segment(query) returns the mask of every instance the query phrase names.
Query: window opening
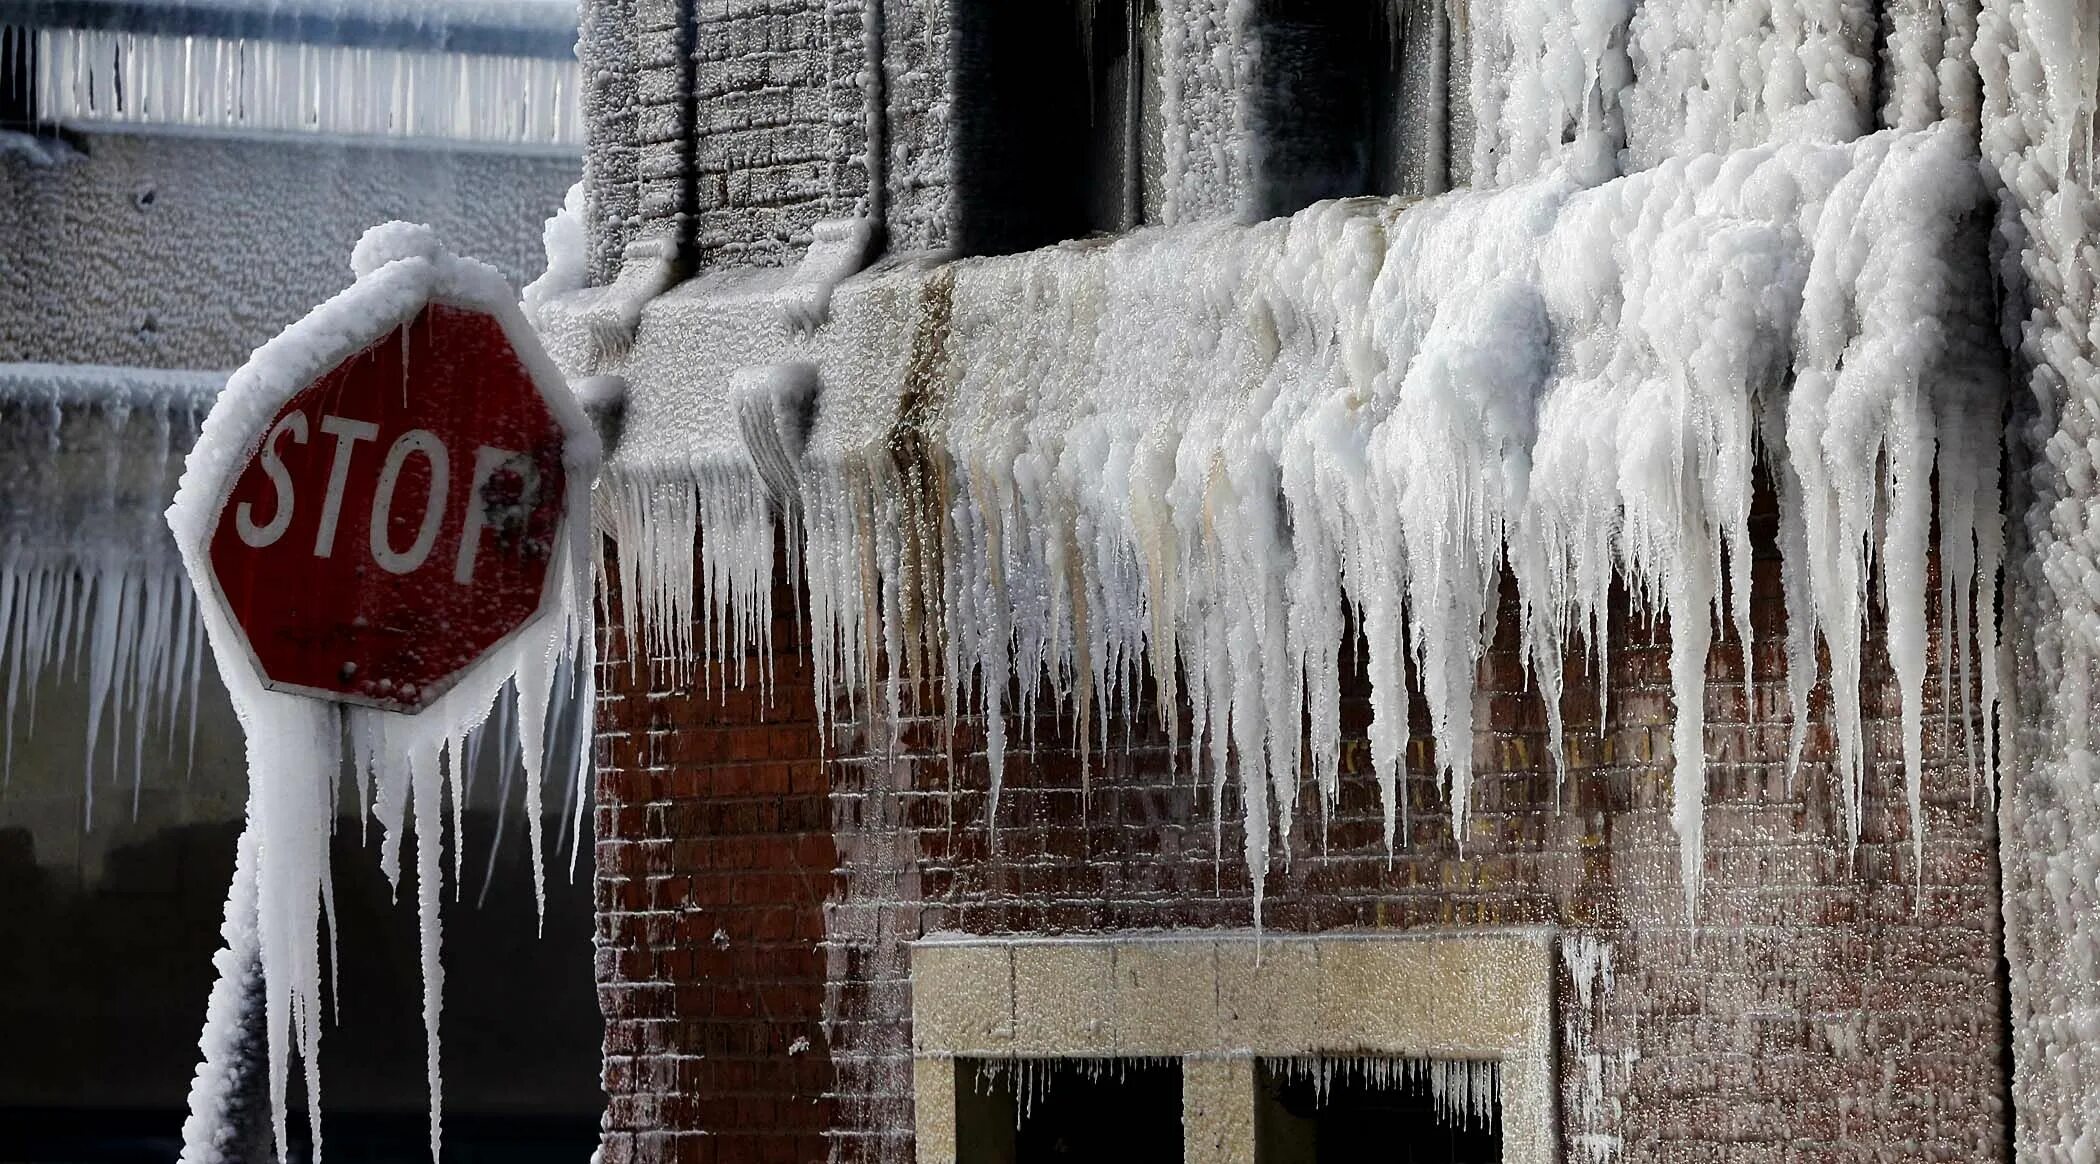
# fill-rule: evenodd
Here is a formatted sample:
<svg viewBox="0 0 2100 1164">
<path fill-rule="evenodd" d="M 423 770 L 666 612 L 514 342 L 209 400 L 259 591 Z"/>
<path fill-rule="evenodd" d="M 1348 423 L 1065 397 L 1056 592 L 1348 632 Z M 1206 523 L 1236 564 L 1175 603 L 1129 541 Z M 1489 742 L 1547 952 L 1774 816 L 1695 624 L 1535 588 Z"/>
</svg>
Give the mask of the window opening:
<svg viewBox="0 0 2100 1164">
<path fill-rule="evenodd" d="M 1446 189 L 1445 100 L 1448 23 L 1441 0 L 1256 0 L 1253 28 L 1257 48 L 1252 109 L 1255 153 L 1251 211 L 1259 218 L 1287 215 L 1322 199 L 1363 195 L 1422 195 Z"/>
<path fill-rule="evenodd" d="M 1094 1058 L 996 1059 L 956 1059 L 956 1164 L 1048 1164 L 1069 1161 L 1087 1164 L 1170 1164 L 1183 1158 L 1182 1069 L 1179 1059 Z"/>
<path fill-rule="evenodd" d="M 0 130 L 29 130 L 34 128 L 37 118 L 34 84 L 35 70 L 35 42 L 33 30 L 27 27 L 0 24 Z"/>
<path fill-rule="evenodd" d="M 1157 134 L 1157 60 L 1155 0 L 953 0 L 951 32 L 954 55 L 953 245 L 964 254 L 1010 253 L 1096 233 L 1125 231 L 1142 221 L 1146 204 L 1147 134 Z"/>
<path fill-rule="evenodd" d="M 1380 1057 L 1324 1058 L 1261 1059 L 1257 1065 L 1256 1164 L 1491 1164 L 1502 1159 L 1498 1063 L 1487 1060 L 1432 1060 Z"/>
</svg>

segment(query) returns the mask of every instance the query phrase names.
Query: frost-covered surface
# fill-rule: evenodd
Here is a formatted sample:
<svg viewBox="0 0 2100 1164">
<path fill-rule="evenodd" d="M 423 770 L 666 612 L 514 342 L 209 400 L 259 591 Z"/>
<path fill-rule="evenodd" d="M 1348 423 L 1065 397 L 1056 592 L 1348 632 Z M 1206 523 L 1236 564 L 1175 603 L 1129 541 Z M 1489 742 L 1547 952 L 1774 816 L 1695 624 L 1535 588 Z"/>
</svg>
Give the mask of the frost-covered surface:
<svg viewBox="0 0 2100 1164">
<path fill-rule="evenodd" d="M 1844 825 L 1856 837 L 1866 760 L 1859 697 L 1870 576 L 1881 575 L 1904 714 L 1905 795 L 1919 797 L 1923 694 L 1926 675 L 1925 614 L 1935 601 L 1973 614 L 1962 651 L 1995 683 L 1995 619 L 1975 588 L 1995 572 L 1996 458 L 1985 455 L 2005 391 L 1990 346 L 1975 156 L 1955 126 L 1827 145 L 1791 144 L 1681 159 L 1592 187 L 1559 173 L 1492 192 L 1459 192 L 1416 205 L 1334 202 L 1250 228 L 1213 223 L 934 269 L 892 265 L 840 288 L 832 327 L 801 340 L 768 316 L 782 281 L 765 272 L 710 277 L 679 288 L 652 307 L 678 326 L 642 329 L 627 370 L 636 385 L 604 510 L 622 551 L 617 569 L 650 651 L 690 661 L 764 646 L 777 522 L 800 532 L 821 715 L 843 700 L 892 712 L 904 681 L 938 676 L 952 711 L 984 712 L 995 802 L 1007 752 L 1006 717 L 1049 700 L 1098 743 L 1152 674 L 1164 719 L 1190 707 L 1188 764 L 1214 785 L 1242 784 L 1249 866 L 1258 886 L 1295 811 L 1301 763 L 1334 795 L 1344 628 L 1360 628 L 1373 687 L 1372 757 L 1395 835 L 1410 675 L 1426 696 L 1460 843 L 1467 837 L 1474 685 L 1498 578 L 1513 575 L 1523 601 L 1522 641 L 1557 731 L 1561 673 L 1579 651 L 1595 655 L 1614 578 L 1671 627 L 1678 701 L 1676 811 L 1687 897 L 1696 906 L 1703 789 L 1702 690 L 1715 617 L 1748 635 L 1748 516 L 1759 461 L 1780 488 L 1797 748 L 1820 646 L 1832 666 Z M 823 385 L 795 504 L 774 505 L 731 418 L 736 368 L 815 362 Z M 1947 594 L 1928 594 L 1924 562 L 1935 512 L 1954 568 Z M 549 330 L 574 359 L 585 351 L 580 324 L 551 318 Z M 701 534 L 697 577 L 685 546 Z"/>
<path fill-rule="evenodd" d="M 1977 43 L 1984 79 L 1983 151 L 1998 188 L 2000 273 L 2013 293 L 2005 304 L 2006 343 L 2017 352 L 2027 381 L 2007 441 L 2027 470 L 2012 497 L 2018 568 L 2007 576 L 2016 698 L 2006 752 L 2001 819 L 2007 953 L 2013 1005 L 2015 1144 L 2022 1159 L 2080 1161 L 2100 1153 L 2100 923 L 2095 920 L 2100 897 L 2100 748 L 2093 735 L 2100 694 L 2100 523 L 2094 467 L 2100 453 L 2100 312 L 2096 312 L 2094 236 L 2100 222 L 2092 149 L 2095 102 L 2100 99 L 2100 12 L 2079 0 L 1991 0 L 1983 12 Z"/>
<path fill-rule="evenodd" d="M 204 627 L 247 740 L 251 779 L 248 830 L 255 850 L 253 942 L 261 963 L 274 1135 L 281 1156 L 287 1148 L 285 1100 L 293 1062 L 302 1065 L 310 1113 L 320 1107 L 319 1048 L 326 998 L 322 979 L 334 962 L 328 838 L 336 810 L 336 781 L 346 765 L 353 774 L 360 811 L 380 826 L 380 863 L 398 885 L 405 823 L 413 814 L 416 895 L 421 926 L 433 1159 L 439 1154 L 441 1089 L 438 1031 L 443 975 L 439 910 L 449 843 L 456 880 L 468 739 L 514 680 L 535 877 L 542 868 L 539 797 L 549 700 L 581 674 L 588 702 L 588 523 L 571 520 L 549 571 L 555 601 L 519 633 L 476 665 L 431 706 L 413 717 L 332 704 L 265 689 L 224 610 L 202 603 Z M 355 255 L 359 281 L 266 344 L 228 382 L 191 453 L 168 519 L 193 587 L 211 593 L 208 552 L 220 504 L 252 452 L 253 437 L 289 398 L 354 351 L 404 325 L 433 297 L 485 311 L 502 321 L 516 343 L 530 334 L 509 286 L 494 268 L 445 254 L 426 230 L 393 225 L 371 233 Z M 574 399 L 556 388 L 547 401 L 569 436 L 567 513 L 581 514 L 597 465 L 597 441 Z M 211 1073 L 210 1049 L 231 1039 L 219 1026 L 235 1008 L 220 1006 L 215 993 L 201 1079 Z M 517 354 L 543 385 L 559 385 L 559 374 L 528 340 Z M 191 1137 L 193 1164 L 214 1158 Z M 246 932 L 229 920 L 230 944 Z M 209 1099 L 214 1089 L 204 1080 L 196 1094 Z"/>
<path fill-rule="evenodd" d="M 0 148 L 0 268 L 0 361 L 229 370 L 305 310 L 350 282 L 342 258 L 371 224 L 396 216 L 429 222 L 452 244 L 497 265 L 516 282 L 531 280 L 542 268 L 539 225 L 578 175 L 574 154 L 413 141 L 166 131 L 141 126 L 133 131 L 70 134 L 75 150 L 56 137 L 0 137 L 23 148 Z"/>
<path fill-rule="evenodd" d="M 11 483 L 0 495 L 0 686 L 5 688 L 3 764 L 12 767 L 17 734 L 39 727 L 35 695 L 49 677 L 62 672 L 84 674 L 87 703 L 82 723 L 44 722 L 44 729 L 86 732 L 83 820 L 95 820 L 97 787 L 123 775 L 134 812 L 148 748 L 185 750 L 195 742 L 196 686 L 205 655 L 194 599 L 160 514 L 203 413 L 224 382 L 224 375 L 68 365 L 0 364 L 0 458 L 10 467 Z"/>
</svg>

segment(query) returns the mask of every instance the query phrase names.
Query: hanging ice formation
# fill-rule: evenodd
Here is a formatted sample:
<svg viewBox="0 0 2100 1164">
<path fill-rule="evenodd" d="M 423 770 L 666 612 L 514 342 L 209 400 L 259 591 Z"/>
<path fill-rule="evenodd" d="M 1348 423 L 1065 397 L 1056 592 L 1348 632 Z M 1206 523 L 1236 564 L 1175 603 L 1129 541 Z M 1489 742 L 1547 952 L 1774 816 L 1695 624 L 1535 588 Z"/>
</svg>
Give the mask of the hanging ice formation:
<svg viewBox="0 0 2100 1164">
<path fill-rule="evenodd" d="M 293 1060 L 303 1065 L 311 1125 L 319 1157 L 319 1046 L 325 1002 L 323 978 L 336 965 L 328 838 L 336 822 L 339 776 L 352 773 L 359 815 L 378 824 L 380 867 L 398 885 L 406 823 L 414 819 L 412 856 L 421 929 L 433 1160 L 439 1158 L 441 1090 L 438 1031 L 442 983 L 440 904 L 450 846 L 455 881 L 461 875 L 458 827 L 469 738 L 513 683 L 536 896 L 544 910 L 540 786 L 545 764 L 550 700 L 575 688 L 590 706 L 589 522 L 570 521 L 550 567 L 556 602 L 415 716 L 331 704 L 264 688 L 219 605 L 200 603 L 207 637 L 247 739 L 250 786 L 244 856 L 254 875 L 252 919 L 243 923 L 240 885 L 230 901 L 222 975 L 249 949 L 260 963 L 267 1035 L 268 1087 L 279 1158 L 288 1151 L 285 1100 Z M 202 594 L 211 590 L 207 552 L 216 505 L 253 451 L 246 439 L 291 396 L 340 359 L 343 333 L 382 334 L 402 325 L 432 297 L 499 315 L 515 335 L 526 327 L 513 293 L 495 269 L 442 252 L 426 228 L 394 223 L 369 231 L 353 256 L 358 282 L 264 345 L 231 379 L 203 426 L 167 517 L 192 585 Z M 598 459 L 597 441 L 575 400 L 562 394 L 549 401 L 569 435 L 567 513 L 584 513 Z M 214 996 L 192 1107 L 217 1103 L 231 1070 L 211 1052 L 239 1043 L 222 1025 L 238 1019 L 237 987 L 223 987 Z M 184 1153 L 185 1164 L 215 1164 L 223 1157 L 207 1120 L 195 1120 Z M 558 383 L 559 372 L 539 365 L 542 383 Z M 529 367 L 545 356 L 520 350 Z"/>
<path fill-rule="evenodd" d="M 1257 907 L 1274 837 L 1288 835 L 1307 770 L 1329 802 L 1337 792 L 1344 627 L 1361 628 L 1373 710 L 1369 745 L 1391 841 L 1397 844 L 1410 677 L 1426 700 L 1457 836 L 1467 837 L 1476 673 L 1505 574 L 1521 595 L 1520 639 L 1561 756 L 1560 691 L 1571 651 L 1602 665 L 1610 588 L 1622 580 L 1639 611 L 1668 620 L 1676 704 L 1674 798 L 1687 909 L 1696 909 L 1701 863 L 1704 692 L 1715 617 L 1749 641 L 1750 495 L 1760 464 L 1779 490 L 1795 762 L 1800 758 L 1819 646 L 1830 659 L 1842 820 L 1856 841 L 1868 758 L 1860 696 L 1871 585 L 1881 586 L 1900 701 L 1904 792 L 1919 820 L 1927 606 L 1946 611 L 1961 675 L 1941 671 L 1949 705 L 1988 731 L 1998 688 L 1993 584 L 2000 556 L 1996 436 L 2006 391 L 1992 332 L 1975 147 L 1960 125 L 1826 143 L 1789 142 L 1683 158 L 1591 185 L 1563 166 L 1501 189 L 1458 191 L 1415 204 L 1339 201 L 1252 226 L 1210 222 L 1007 257 L 888 269 L 841 286 L 830 326 L 804 338 L 777 325 L 766 278 L 705 289 L 707 312 L 635 348 L 627 426 L 602 502 L 619 551 L 620 592 L 649 655 L 737 663 L 769 643 L 775 535 L 783 530 L 807 592 L 819 714 L 887 715 L 910 683 L 944 685 L 949 709 L 984 714 L 995 826 L 1011 713 L 1029 723 L 1044 696 L 1096 747 L 1154 677 L 1163 721 L 1189 710 L 1188 759 L 1218 789 L 1237 778 Z M 754 369 L 813 364 L 822 395 L 786 498 L 734 434 Z M 581 351 L 585 291 L 567 318 L 542 322 L 557 343 Z M 1932 596 L 1925 566 L 1935 510 L 1946 583 Z M 1970 657 L 1981 661 L 1982 703 L 1969 690 Z"/>
<path fill-rule="evenodd" d="M 193 595 L 159 514 L 204 411 L 224 380 L 222 375 L 125 368 L 0 364 L 0 437 L 14 475 L 0 499 L 0 685 L 5 687 L 5 720 L 0 722 L 0 782 L 13 764 L 18 736 L 37 728 L 39 689 L 60 677 L 75 676 L 86 683 L 85 728 L 44 721 L 45 732 L 85 730 L 83 821 L 95 823 L 97 787 L 127 776 L 134 809 L 149 745 L 181 755 L 195 741 L 196 691 L 205 653 Z"/>
<path fill-rule="evenodd" d="M 68 124 L 178 125 L 212 129 L 462 140 L 574 148 L 582 142 L 573 6 L 527 2 L 469 4 L 430 2 L 336 4 L 329 0 L 268 0 L 262 3 L 194 7 L 186 18 L 180 5 L 146 5 L 135 28 L 65 27 L 66 11 L 44 15 L 51 27 L 0 25 L 0 35 L 33 39 L 34 105 L 47 120 Z"/>
<path fill-rule="evenodd" d="M 1337 1085 L 1373 1088 L 1383 1092 L 1405 1091 L 1428 1092 L 1434 1119 L 1447 1127 L 1493 1129 L 1500 1111 L 1500 1061 L 1363 1056 L 1321 1057 L 1272 1058 L 1264 1063 L 1273 1076 L 1286 1081 L 1310 1083 L 1317 1103 L 1324 1106 Z"/>
</svg>

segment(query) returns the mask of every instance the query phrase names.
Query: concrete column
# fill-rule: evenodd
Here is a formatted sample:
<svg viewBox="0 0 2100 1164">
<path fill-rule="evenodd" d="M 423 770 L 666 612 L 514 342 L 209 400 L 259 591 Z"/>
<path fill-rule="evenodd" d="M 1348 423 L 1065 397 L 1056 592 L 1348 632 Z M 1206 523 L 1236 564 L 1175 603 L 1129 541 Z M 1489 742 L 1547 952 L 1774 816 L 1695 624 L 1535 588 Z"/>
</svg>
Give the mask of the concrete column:
<svg viewBox="0 0 2100 1164">
<path fill-rule="evenodd" d="M 1255 1159 L 1255 1064 L 1252 1058 L 1188 1058 L 1183 1061 L 1184 1164 L 1252 1164 Z"/>
</svg>

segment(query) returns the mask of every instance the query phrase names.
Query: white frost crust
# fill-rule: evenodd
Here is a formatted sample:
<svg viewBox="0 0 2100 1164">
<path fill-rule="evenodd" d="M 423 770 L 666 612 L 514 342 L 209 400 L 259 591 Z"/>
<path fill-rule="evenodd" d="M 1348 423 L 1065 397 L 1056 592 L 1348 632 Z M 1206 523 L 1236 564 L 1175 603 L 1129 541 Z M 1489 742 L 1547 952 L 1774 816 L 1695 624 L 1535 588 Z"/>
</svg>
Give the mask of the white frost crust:
<svg viewBox="0 0 2100 1164">
<path fill-rule="evenodd" d="M 350 763 L 362 805 L 382 828 L 380 864 L 397 881 L 399 847 L 411 801 L 414 806 L 419 911 L 422 929 L 433 1160 L 440 1148 L 439 1016 L 441 976 L 439 907 L 447 829 L 441 802 L 449 795 L 457 822 L 466 741 L 514 677 L 518 680 L 522 749 L 535 784 L 546 737 L 530 725 L 544 722 L 550 676 L 588 665 L 591 642 L 582 600 L 588 594 L 589 522 L 571 519 L 549 575 L 550 600 L 532 622 L 470 670 L 429 708 L 413 716 L 335 705 L 265 688 L 225 611 L 211 600 L 199 604 L 214 658 L 247 738 L 250 775 L 249 832 L 255 837 L 255 945 L 261 961 L 267 1012 L 269 1088 L 280 1160 L 287 1150 L 285 1099 L 294 1058 L 303 1065 L 311 1118 L 319 1110 L 319 1047 L 324 1000 L 320 938 L 330 883 L 328 842 L 336 811 L 335 782 Z M 167 517 L 193 588 L 211 595 L 209 545 L 222 502 L 252 451 L 262 426 L 297 392 L 364 345 L 408 323 L 427 302 L 439 300 L 489 313 L 501 322 L 567 435 L 567 513 L 585 514 L 599 459 L 598 437 L 534 338 L 509 285 L 493 267 L 418 245 L 420 234 L 394 225 L 359 247 L 367 259 L 384 259 L 387 246 L 404 255 L 366 268 L 355 283 L 265 344 L 231 377 L 205 422 Z M 213 1005 L 205 1040 L 224 1040 L 225 1008 Z M 535 856 L 541 851 L 540 816 L 534 811 L 526 822 Z M 311 1122 L 317 1159 L 320 1143 L 318 1118 Z"/>
<path fill-rule="evenodd" d="M 1475 0 L 1464 6 L 1463 39 L 1452 51 L 1467 63 L 1466 94 L 1476 125 L 1468 168 L 1475 185 L 1505 185 L 1563 168 L 1589 181 L 1651 168 L 1670 158 L 1742 149 L 1771 141 L 1840 142 L 1883 128 L 1921 129 L 1944 118 L 1974 129 L 1979 119 L 1978 72 L 1974 58 L 1978 0 L 1615 0 Z"/>
<path fill-rule="evenodd" d="M 2002 643 L 1989 623 L 1975 624 L 1978 652 L 1999 651 L 2013 680 L 2001 731 L 1982 745 L 2004 749 L 1999 823 L 2014 1057 L 2011 1085 L 2015 1149 L 2020 1159 L 2088 1161 L 2100 1150 L 2100 810 L 2100 748 L 2093 731 L 2100 705 L 2100 485 L 2100 296 L 2096 296 L 2100 202 L 2093 161 L 2094 112 L 2100 103 L 2100 11 L 2085 0 L 1988 0 L 1980 17 L 1976 53 L 1983 73 L 1983 153 L 2000 200 L 1994 254 L 2005 289 L 2003 339 L 2016 352 L 2025 390 L 2005 438 L 2018 470 L 2008 483 L 2018 520 L 2009 548 L 1992 522 L 1977 552 L 1991 562 L 2009 551 L 2005 604 L 2010 625 Z M 1998 450 L 1979 447 L 1972 454 L 1995 462 Z"/>
<path fill-rule="evenodd" d="M 1392 838 L 1401 839 L 1408 677 L 1419 677 L 1460 843 L 1468 839 L 1476 679 L 1505 571 L 1521 596 L 1520 645 L 1549 708 L 1558 758 L 1562 670 L 1577 649 L 1601 672 L 1610 589 L 1622 580 L 1641 611 L 1669 618 L 1677 710 L 1674 809 L 1687 907 L 1696 910 L 1701 869 L 1706 663 L 1718 617 L 1748 650 L 1750 492 L 1760 457 L 1782 492 L 1790 682 L 1799 737 L 1820 641 L 1832 660 L 1845 828 L 1856 837 L 1867 750 L 1858 695 L 1871 580 L 1887 592 L 1908 800 L 1920 804 L 1927 536 L 1936 495 L 1948 565 L 1966 568 L 1941 591 L 1975 627 L 1985 706 L 1953 696 L 1963 720 L 1989 719 L 1997 689 L 1989 515 L 1998 511 L 1995 466 L 1978 439 L 2004 407 L 2003 374 L 1989 364 L 1976 161 L 1957 124 L 1828 144 L 1795 143 L 1678 159 L 1594 186 L 1564 170 L 1501 190 L 1459 192 L 1415 204 L 1341 201 L 1249 227 L 1212 222 L 938 268 L 879 271 L 841 285 L 833 325 L 799 338 L 763 318 L 767 284 L 756 274 L 702 280 L 658 301 L 626 373 L 634 389 L 609 501 L 624 593 L 649 656 L 737 663 L 766 649 L 776 514 L 737 440 L 730 386 L 738 367 L 813 362 L 823 382 L 797 510 L 820 714 L 896 709 L 899 685 L 940 675 L 950 709 L 985 712 L 995 824 L 1011 711 L 1031 730 L 1038 709 L 1067 715 L 1089 747 L 1135 702 L 1148 672 L 1168 724 L 1188 698 L 1190 763 L 1219 792 L 1236 778 L 1257 897 L 1275 837 L 1290 835 L 1304 765 L 1330 802 L 1337 787 L 1341 658 L 1347 626 L 1361 630 L 1372 689 L 1371 754 Z"/>
</svg>

